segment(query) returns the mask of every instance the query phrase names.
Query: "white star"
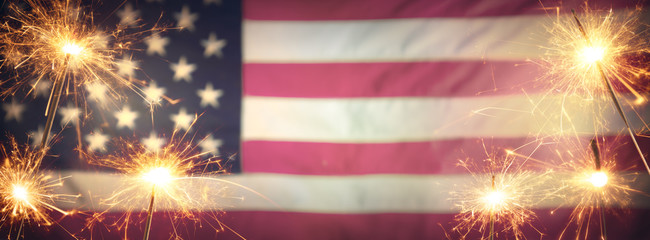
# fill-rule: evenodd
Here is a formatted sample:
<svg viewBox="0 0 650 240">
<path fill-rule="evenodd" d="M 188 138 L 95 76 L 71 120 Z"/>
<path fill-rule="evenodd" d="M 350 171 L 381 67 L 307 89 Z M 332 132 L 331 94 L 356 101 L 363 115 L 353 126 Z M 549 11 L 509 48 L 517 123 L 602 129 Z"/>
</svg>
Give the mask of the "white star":
<svg viewBox="0 0 650 240">
<path fill-rule="evenodd" d="M 175 13 L 174 15 L 177 21 L 178 21 L 177 26 L 178 27 L 182 29 L 186 28 L 191 31 L 194 31 L 195 28 L 194 23 L 198 18 L 200 14 L 192 13 L 191 13 L 189 8 L 186 4 L 180 12 Z"/>
<path fill-rule="evenodd" d="M 45 131 L 43 126 L 41 125 L 39 125 L 37 130 L 35 132 L 34 130 L 30 131 L 28 135 L 31 141 L 31 143 L 32 147 L 37 148 L 35 147 L 40 147 L 41 142 L 43 135 Z M 53 134 L 49 134 L 48 136 L 48 140 L 51 139 L 52 135 Z"/>
<path fill-rule="evenodd" d="M 220 0 L 203 0 L 204 5 L 209 5 L 213 3 L 216 5 L 221 5 L 222 1 Z"/>
<path fill-rule="evenodd" d="M 220 58 L 222 57 L 222 48 L 226 46 L 227 41 L 224 39 L 217 39 L 216 33 L 212 32 L 207 40 L 202 40 L 201 45 L 205 48 L 204 53 L 204 57 L 208 58 L 209 57 L 213 55 L 214 55 Z"/>
<path fill-rule="evenodd" d="M 39 79 L 34 79 L 31 83 L 33 94 L 34 97 L 38 97 L 40 96 L 47 97 L 50 93 L 50 89 L 52 84 L 50 81 L 43 79 L 37 80 Z"/>
<path fill-rule="evenodd" d="M 88 143 L 88 150 L 92 152 L 98 150 L 102 152 L 106 152 L 106 143 L 111 139 L 107 136 L 109 135 L 102 134 L 98 129 L 90 134 L 86 135 L 85 139 Z"/>
<path fill-rule="evenodd" d="M 101 104 L 105 103 L 107 99 L 106 96 L 108 89 L 106 85 L 97 81 L 92 81 L 94 82 L 87 83 L 85 86 L 86 90 L 88 93 L 88 98 L 96 102 Z"/>
<path fill-rule="evenodd" d="M 141 143 L 149 150 L 155 152 L 159 151 L 167 141 L 163 138 L 158 138 L 156 133 L 155 132 L 151 132 L 148 138 L 142 138 Z"/>
<path fill-rule="evenodd" d="M 125 127 L 130 129 L 134 129 L 135 127 L 135 121 L 138 117 L 138 112 L 132 111 L 131 111 L 129 106 L 124 106 L 122 110 L 118 112 L 115 113 L 115 116 L 118 120 L 116 128 L 120 129 Z"/>
<path fill-rule="evenodd" d="M 68 125 L 66 124 L 72 123 L 73 125 L 77 125 L 79 121 L 79 118 L 81 114 L 81 109 L 70 105 L 69 105 L 65 107 L 61 107 L 59 110 L 59 114 L 63 115 L 62 116 L 61 123 L 62 126 Z"/>
<path fill-rule="evenodd" d="M 181 80 L 184 80 L 188 82 L 191 82 L 192 78 L 191 73 L 197 69 L 196 64 L 188 64 L 185 56 L 181 56 L 178 63 L 171 63 L 170 67 L 174 72 L 173 80 L 177 82 Z"/>
<path fill-rule="evenodd" d="M 135 25 L 139 17 L 140 13 L 138 10 L 134 10 L 133 7 L 130 3 L 127 3 L 124 8 L 123 10 L 118 10 L 117 15 L 120 19 L 120 25 L 128 25 L 132 26 Z"/>
<path fill-rule="evenodd" d="M 219 139 L 214 139 L 212 135 L 209 135 L 199 143 L 199 147 L 201 148 L 201 152 L 207 153 L 208 152 L 213 155 L 216 156 L 220 155 L 220 153 L 219 149 L 223 144 L 223 140 Z"/>
<path fill-rule="evenodd" d="M 214 90 L 212 83 L 208 82 L 206 85 L 205 89 L 201 89 L 197 90 L 197 94 L 201 99 L 200 106 L 202 107 L 211 106 L 218 109 L 219 105 L 218 98 L 222 96 L 223 94 L 223 90 L 219 89 Z"/>
<path fill-rule="evenodd" d="M 156 83 L 155 82 L 151 82 L 147 87 L 143 89 L 143 92 L 145 96 L 145 100 L 149 105 L 160 104 L 164 95 L 166 91 L 166 89 L 162 87 L 158 87 Z"/>
<path fill-rule="evenodd" d="M 177 129 L 188 130 L 190 127 L 194 119 L 194 115 L 192 115 L 188 114 L 185 108 L 181 108 L 178 114 L 172 114 L 170 118 L 175 124 L 175 128 Z"/>
<path fill-rule="evenodd" d="M 13 119 L 14 119 L 18 122 L 20 122 L 22 118 L 22 114 L 25 110 L 26 108 L 24 104 L 22 104 L 18 103 L 15 99 L 12 99 L 11 103 L 4 103 L 2 107 L 6 113 L 5 117 L 5 121 L 9 121 Z"/>
<path fill-rule="evenodd" d="M 100 49 L 104 49 L 108 48 L 109 39 L 109 35 L 102 31 L 97 31 L 93 37 L 92 42 L 93 46 Z"/>
<path fill-rule="evenodd" d="M 161 38 L 159 34 L 152 34 L 152 35 L 144 40 L 148 47 L 146 53 L 149 55 L 153 55 L 157 53 L 157 54 L 161 56 L 165 56 L 166 54 L 165 46 L 169 43 L 169 38 L 167 37 L 162 37 Z"/>
<path fill-rule="evenodd" d="M 131 60 L 130 57 L 124 56 L 123 55 L 123 59 L 117 60 L 115 64 L 117 65 L 118 69 L 118 74 L 125 77 L 132 77 L 135 75 L 135 71 L 139 66 L 138 62 Z"/>
</svg>

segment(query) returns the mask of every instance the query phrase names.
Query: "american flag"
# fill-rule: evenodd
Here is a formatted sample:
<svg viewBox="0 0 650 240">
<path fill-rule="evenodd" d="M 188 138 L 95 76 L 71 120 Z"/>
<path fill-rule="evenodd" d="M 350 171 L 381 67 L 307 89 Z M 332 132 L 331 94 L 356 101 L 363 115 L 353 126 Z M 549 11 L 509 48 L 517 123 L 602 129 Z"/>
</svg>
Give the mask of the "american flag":
<svg viewBox="0 0 650 240">
<path fill-rule="evenodd" d="M 530 61 L 542 57 L 550 6 L 581 9 L 583 1 L 515 1 L 341 0 L 323 1 L 271 0 L 135 1 L 90 3 L 101 26 L 157 23 L 177 28 L 142 39 L 141 50 L 117 58 L 115 72 L 148 81 L 143 88 L 146 98 L 166 96 L 179 102 L 166 102 L 151 115 L 143 99 L 134 95 L 110 108 L 101 106 L 101 93 L 88 88 L 88 109 L 82 109 L 64 98 L 52 132 L 59 133 L 51 154 L 58 156 L 47 160 L 46 169 L 73 175 L 64 185 L 70 192 L 109 192 L 115 188 L 109 181 L 99 182 L 92 179 L 111 179 L 115 176 L 87 165 L 74 149 L 81 143 L 83 150 L 110 154 L 113 149 L 110 140 L 121 137 L 135 139 L 153 149 L 163 146 L 175 128 L 203 139 L 198 148 L 228 160 L 227 166 L 233 174 L 226 178 L 252 188 L 273 201 L 262 199 L 243 190 L 234 194 L 245 199 L 228 204 L 220 221 L 232 229 L 216 234 L 213 228 L 201 225 L 180 225 L 180 237 L 190 239 L 272 239 L 455 239 L 461 236 L 451 230 L 457 212 L 448 193 L 470 177 L 465 169 L 457 166 L 459 159 L 486 159 L 484 143 L 506 149 L 516 149 L 553 130 L 541 128 L 529 112 L 531 96 L 544 90 L 535 82 L 543 73 L 539 66 Z M 4 98 L 2 129 L 23 141 L 38 145 L 50 85 L 39 83 L 31 95 Z M 649 239 L 647 197 L 632 204 L 628 214 L 608 214 L 608 231 L 612 239 Z M 558 204 L 535 209 L 543 239 L 557 239 L 567 224 L 570 207 Z M 173 232 L 169 219 L 155 218 L 151 239 L 169 239 Z M 72 238 L 59 227 L 45 232 L 35 226 L 26 233 L 26 238 Z M 629 143 L 615 150 L 624 163 L 640 163 Z M 637 4 L 611 0 L 589 5 L 595 8 L 633 9 Z M 73 232 L 84 222 L 75 218 L 61 220 L 62 227 Z M 118 231 L 93 232 L 94 238 L 117 239 L 123 236 Z M 619 124 L 603 134 L 605 138 L 617 138 L 621 129 Z M 527 238 L 540 238 L 540 232 L 532 228 L 525 231 Z M 80 205 L 95 211 L 90 199 L 82 197 Z M 143 228 L 137 225 L 129 237 L 138 238 Z M 553 156 L 552 150 L 539 151 L 537 157 Z M 639 177 L 646 192 L 648 176 Z M 201 115 L 195 127 L 188 129 L 197 114 Z M 639 138 L 647 152 L 650 140 Z M 574 236 L 575 228 L 569 228 L 568 239 Z M 595 226 L 589 239 L 596 239 Z"/>
</svg>

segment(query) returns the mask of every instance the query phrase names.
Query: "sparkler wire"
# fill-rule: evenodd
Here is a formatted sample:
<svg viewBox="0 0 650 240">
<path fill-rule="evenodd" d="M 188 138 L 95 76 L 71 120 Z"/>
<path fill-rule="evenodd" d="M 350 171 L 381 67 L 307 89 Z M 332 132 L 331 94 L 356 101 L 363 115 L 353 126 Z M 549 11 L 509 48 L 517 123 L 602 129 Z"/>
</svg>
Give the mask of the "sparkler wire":
<svg viewBox="0 0 650 240">
<path fill-rule="evenodd" d="M 54 81 L 54 85 L 46 110 L 46 116 L 47 116 L 45 128 L 41 141 L 40 149 L 44 150 L 48 143 L 49 134 L 51 130 L 58 106 L 63 90 L 63 86 L 65 85 L 66 71 L 61 75 L 62 76 Z M 64 67 L 66 70 L 69 63 L 70 55 L 68 54 L 64 63 Z"/>
<path fill-rule="evenodd" d="M 148 208 L 148 212 L 147 219 L 145 227 L 145 230 L 143 238 L 144 240 L 148 240 L 150 233 L 151 225 L 153 214 L 153 209 L 155 198 L 155 184 L 152 188 L 152 190 L 150 202 Z"/>
<path fill-rule="evenodd" d="M 490 216 L 490 227 L 489 238 L 490 240 L 494 240 L 494 226 L 495 222 L 494 209 L 491 209 Z M 492 175 L 492 190 L 493 192 L 496 191 L 495 180 L 495 175 Z"/>
<path fill-rule="evenodd" d="M 600 153 L 599 148 L 597 144 L 596 139 L 592 139 L 591 142 L 591 148 L 593 152 L 594 156 L 594 162 L 596 166 L 596 170 L 599 171 L 601 170 L 601 164 Z M 601 219 L 600 229 L 602 240 L 607 240 L 606 225 L 604 206 L 605 205 L 601 202 L 600 207 L 599 205 L 600 211 L 600 221 Z"/>
<path fill-rule="evenodd" d="M 24 223 L 24 219 L 26 218 L 22 218 L 21 220 L 21 224 L 20 224 L 18 232 L 16 238 L 16 240 L 19 240 L 21 235 L 22 230 Z"/>
<path fill-rule="evenodd" d="M 636 139 L 635 134 L 632 130 L 629 123 L 628 119 L 623 111 L 617 96 L 612 86 L 611 82 L 603 70 L 602 64 L 599 59 L 596 64 L 599 71 L 602 79 L 607 87 L 607 89 L 620 117 L 621 117 L 625 125 L 629 135 L 633 142 L 638 153 L 641 158 L 644 165 L 649 175 L 650 173 L 650 168 L 644 155 Z M 586 40 L 587 44 L 591 45 L 591 42 L 583 26 L 577 16 L 574 9 L 572 9 L 573 16 L 577 24 L 580 31 Z"/>
</svg>

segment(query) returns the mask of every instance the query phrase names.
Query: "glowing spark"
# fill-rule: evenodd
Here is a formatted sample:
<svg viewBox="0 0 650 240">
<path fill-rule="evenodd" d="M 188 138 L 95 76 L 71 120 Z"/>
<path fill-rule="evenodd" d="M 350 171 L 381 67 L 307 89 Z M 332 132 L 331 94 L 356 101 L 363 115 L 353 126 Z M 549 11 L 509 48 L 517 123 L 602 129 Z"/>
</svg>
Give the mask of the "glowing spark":
<svg viewBox="0 0 650 240">
<path fill-rule="evenodd" d="M 604 47 L 592 46 L 584 46 L 578 55 L 586 64 L 592 64 L 598 61 L 601 61 L 604 57 L 606 50 Z"/>
<path fill-rule="evenodd" d="M 500 207 L 500 206 L 504 204 L 506 197 L 504 193 L 500 191 L 492 191 L 494 192 L 489 192 L 484 198 L 489 207 L 490 208 L 494 211 L 497 211 Z"/>
<path fill-rule="evenodd" d="M 523 228 L 527 226 L 534 228 L 531 224 L 532 220 L 536 219 L 536 214 L 529 209 L 546 198 L 547 191 L 542 187 L 548 177 L 548 172 L 534 172 L 521 169 L 521 163 L 515 163 L 515 152 L 508 149 L 502 157 L 492 156 L 484 161 L 488 166 L 479 166 L 461 160 L 460 165 L 469 171 L 473 178 L 472 181 L 466 183 L 461 186 L 455 186 L 454 189 L 462 189 L 457 191 L 451 192 L 452 200 L 460 211 L 455 217 L 457 224 L 452 230 L 460 234 L 463 239 L 473 230 L 478 230 L 482 235 L 481 239 L 494 239 L 500 234 L 511 234 L 518 238 L 523 238 Z M 498 226 L 502 230 L 495 230 Z M 481 169 L 477 173 L 475 169 Z"/>
<path fill-rule="evenodd" d="M 13 185 L 12 197 L 27 204 L 29 204 L 29 196 L 26 188 L 22 186 L 18 185 Z"/>
<path fill-rule="evenodd" d="M 590 178 L 587 180 L 595 187 L 600 188 L 606 185 L 608 180 L 608 177 L 606 173 L 602 172 L 598 171 L 600 172 L 595 172 L 591 174 Z"/>
<path fill-rule="evenodd" d="M 547 49 L 545 58 L 548 74 L 543 80 L 550 81 L 555 89 L 567 94 L 583 95 L 607 97 L 607 88 L 601 79 L 601 74 L 597 65 L 601 65 L 608 77 L 618 82 L 639 99 L 646 98 L 638 92 L 644 86 L 643 77 L 649 75 L 647 62 L 643 63 L 634 61 L 633 57 L 641 56 L 650 52 L 650 48 L 639 22 L 640 10 L 617 13 L 610 11 L 597 11 L 586 8 L 584 13 L 575 17 L 566 15 L 558 16 L 552 25 L 546 29 L 551 34 L 550 45 Z M 576 18 L 580 20 L 582 26 L 576 27 Z"/>
<path fill-rule="evenodd" d="M 144 180 L 157 186 L 162 186 L 166 185 L 171 182 L 174 178 L 170 173 L 170 169 L 163 167 L 156 167 L 144 173 L 142 177 L 143 179 Z"/>
<path fill-rule="evenodd" d="M 555 91 L 559 90 L 567 95 L 585 96 L 585 103 L 592 106 L 584 106 L 590 109 L 594 109 L 594 119 L 597 131 L 606 128 L 605 124 L 608 119 L 602 117 L 602 112 L 597 100 L 608 99 L 615 105 L 616 111 L 623 121 L 626 129 L 634 144 L 649 174 L 650 168 L 636 139 L 635 135 L 619 99 L 627 100 L 618 96 L 615 86 L 619 86 L 630 92 L 636 99 L 630 102 L 634 104 L 640 104 L 646 101 L 646 97 L 641 93 L 646 84 L 643 80 L 649 75 L 650 64 L 646 61 L 639 61 L 634 59 L 650 53 L 650 46 L 647 41 L 646 33 L 640 26 L 639 16 L 640 10 L 615 13 L 611 10 L 607 11 L 593 11 L 586 6 L 584 14 L 579 16 L 572 10 L 574 16 L 558 16 L 556 21 L 548 30 L 552 37 L 550 41 L 552 46 L 547 50 L 548 76 L 544 79 L 551 82 Z M 614 86 L 613 82 L 619 83 Z"/>
<path fill-rule="evenodd" d="M 154 211 L 167 213 L 171 219 L 176 220 L 183 218 L 199 221 L 201 217 L 210 216 L 205 210 L 200 216 L 195 213 L 202 212 L 204 206 L 214 204 L 215 199 L 224 198 L 224 188 L 205 187 L 195 181 L 204 174 L 217 174 L 226 172 L 221 165 L 220 159 L 208 158 L 209 153 L 200 153 L 196 151 L 197 147 L 191 141 L 185 142 L 172 136 L 170 142 L 157 151 L 152 151 L 140 143 L 122 140 L 118 141 L 122 145 L 115 155 L 100 157 L 90 155 L 88 159 L 91 164 L 113 168 L 120 172 L 124 176 L 121 189 L 110 196 L 101 200 L 100 204 L 107 206 L 108 210 L 98 214 L 88 223 L 87 228 L 91 229 L 95 224 L 106 222 L 127 234 L 129 226 L 134 215 L 142 214 L 142 209 L 147 209 L 145 204 L 149 204 L 146 229 L 149 227 L 151 215 Z M 123 216 L 113 221 L 105 219 L 104 215 L 113 208 L 118 208 L 125 212 Z M 158 209 L 174 209 L 168 211 Z"/>
<path fill-rule="evenodd" d="M 72 43 L 67 43 L 62 47 L 62 51 L 67 55 L 67 54 L 72 55 L 78 55 L 82 52 L 83 48 L 80 46 L 76 44 Z"/>
<path fill-rule="evenodd" d="M 0 208 L 1 219 L 3 223 L 14 224 L 20 224 L 22 228 L 22 223 L 33 223 L 37 225 L 41 225 L 50 226 L 56 222 L 50 217 L 51 212 L 57 212 L 65 216 L 75 211 L 65 211 L 56 207 L 55 202 L 74 202 L 78 195 L 55 194 L 54 189 L 63 185 L 63 178 L 55 178 L 41 171 L 40 167 L 43 155 L 43 151 L 35 151 L 28 146 L 19 146 L 14 139 L 10 136 L 10 147 L 0 146 L 0 150 L 5 161 L 0 168 Z M 17 234 L 20 235 L 20 229 Z"/>
<path fill-rule="evenodd" d="M 124 29 L 118 29 L 108 35 L 100 31 L 93 25 L 94 18 L 92 13 L 86 13 L 80 5 L 81 1 L 65 0 L 42 1 L 38 0 L 25 0 L 27 7 L 24 8 L 18 4 L 10 4 L 8 16 L 5 23 L 0 25 L 0 54 L 4 58 L 2 66 L 8 67 L 16 72 L 16 77 L 0 81 L 3 89 L 0 93 L 0 98 L 12 95 L 30 83 L 26 80 L 37 79 L 41 81 L 52 81 L 53 89 L 50 94 L 45 115 L 48 117 L 42 139 L 41 148 L 46 146 L 49 133 L 62 95 L 67 94 L 76 95 L 86 83 L 99 80 L 104 85 L 110 87 L 108 94 L 117 100 L 123 96 L 117 90 L 123 88 L 128 88 L 143 96 L 139 88 L 144 82 L 129 78 L 125 78 L 114 72 L 115 56 L 123 55 L 139 37 L 142 32 L 126 35 Z M 111 36 L 111 44 L 108 44 L 107 36 Z"/>
<path fill-rule="evenodd" d="M 608 148 L 599 146 L 608 146 L 606 140 L 591 139 L 591 149 L 585 146 L 584 141 L 577 141 L 569 139 L 559 139 L 557 143 L 557 163 L 552 163 L 558 175 L 548 184 L 560 186 L 557 190 L 559 196 L 565 204 L 573 207 L 568 224 L 561 234 L 560 240 L 566 234 L 569 226 L 576 224 L 575 239 L 590 239 L 590 225 L 591 219 L 600 219 L 601 234 L 599 238 L 606 239 L 604 213 L 608 206 L 614 206 L 624 208 L 631 203 L 631 194 L 640 192 L 631 188 L 630 184 L 634 182 L 638 173 L 616 168 L 616 162 Z M 553 162 L 550 159 L 547 163 Z"/>
</svg>

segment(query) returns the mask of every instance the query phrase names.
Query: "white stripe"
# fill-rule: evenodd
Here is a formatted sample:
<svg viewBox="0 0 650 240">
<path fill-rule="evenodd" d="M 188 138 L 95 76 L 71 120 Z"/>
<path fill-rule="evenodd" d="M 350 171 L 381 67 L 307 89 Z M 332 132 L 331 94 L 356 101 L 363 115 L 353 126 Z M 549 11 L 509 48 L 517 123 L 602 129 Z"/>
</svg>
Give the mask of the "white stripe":
<svg viewBox="0 0 650 240">
<path fill-rule="evenodd" d="M 372 175 L 350 176 L 319 176 L 272 174 L 242 174 L 220 177 L 222 179 L 246 186 L 271 199 L 274 203 L 237 186 L 215 182 L 213 188 L 229 187 L 229 194 L 201 207 L 200 210 L 211 210 L 220 209 L 228 211 L 280 211 L 330 213 L 453 213 L 457 211 L 450 192 L 475 181 L 470 175 Z M 120 188 L 120 176 L 105 173 L 63 172 L 62 176 L 72 176 L 64 184 L 65 192 L 71 194 L 83 193 L 78 203 L 60 206 L 65 207 L 87 206 L 87 210 L 101 211 L 106 210 L 107 206 L 99 204 L 99 199 L 108 197 L 114 191 Z M 535 207 L 541 209 L 550 209 L 562 206 L 573 206 L 556 198 L 543 201 Z M 650 176 L 641 173 L 635 181 L 632 187 L 643 192 L 650 186 Z M 125 209 L 146 209 L 149 190 L 142 193 L 142 206 L 114 206 L 109 211 L 119 212 Z M 633 208 L 650 208 L 650 202 L 645 198 L 634 202 Z M 164 206 L 157 206 L 157 211 L 165 210 Z M 549 184 L 544 186 L 550 188 L 558 186 Z M 188 185 L 188 190 L 194 187 Z"/>
<path fill-rule="evenodd" d="M 481 59 L 500 60 L 515 60 L 540 57 L 543 53 L 539 47 L 548 37 L 543 27 L 550 22 L 551 18 L 542 15 L 536 16 L 496 17 L 484 18 L 406 19 L 337 21 L 267 21 L 245 20 L 243 24 L 243 58 L 245 63 L 268 62 L 351 62 L 451 60 L 477 60 Z"/>
<path fill-rule="evenodd" d="M 555 20 L 557 16 L 536 15 L 472 18 L 428 18 L 406 19 L 363 20 L 311 21 L 275 21 L 243 20 L 243 62 L 248 63 L 297 63 L 320 62 L 383 62 L 406 61 L 453 61 L 476 60 L 522 60 L 539 58 L 544 55 L 551 35 L 546 30 Z M 614 15 L 625 15 L 622 10 Z"/>
<path fill-rule="evenodd" d="M 591 136 L 596 132 L 608 135 L 619 134 L 624 128 L 623 123 L 607 99 L 603 99 L 598 108 L 593 108 L 591 103 L 598 102 L 577 97 L 565 97 L 558 95 L 545 96 L 537 95 L 531 96 L 513 95 L 507 96 L 456 98 L 366 98 L 334 99 L 245 97 L 243 103 L 242 136 L 244 140 L 297 141 L 349 143 L 378 143 L 437 140 L 458 138 L 503 137 L 520 137 L 544 135 L 558 135 L 566 132 L 580 135 Z M 634 126 L 643 126 L 636 114 L 630 110 L 627 114 Z M 604 122 L 595 130 L 594 126 L 596 122 Z M 597 114 L 591 109 L 598 109 Z M 562 107 L 567 114 L 563 115 Z"/>
<path fill-rule="evenodd" d="M 457 60 L 521 60 L 541 57 L 544 53 L 542 48 L 549 36 L 545 29 L 552 21 L 552 17 L 541 15 L 523 16 L 468 18 L 395 19 L 385 20 L 316 21 L 269 21 L 245 20 L 243 27 L 244 63 L 269 62 L 354 62 L 419 61 L 436 60 L 440 61 Z"/>
</svg>

